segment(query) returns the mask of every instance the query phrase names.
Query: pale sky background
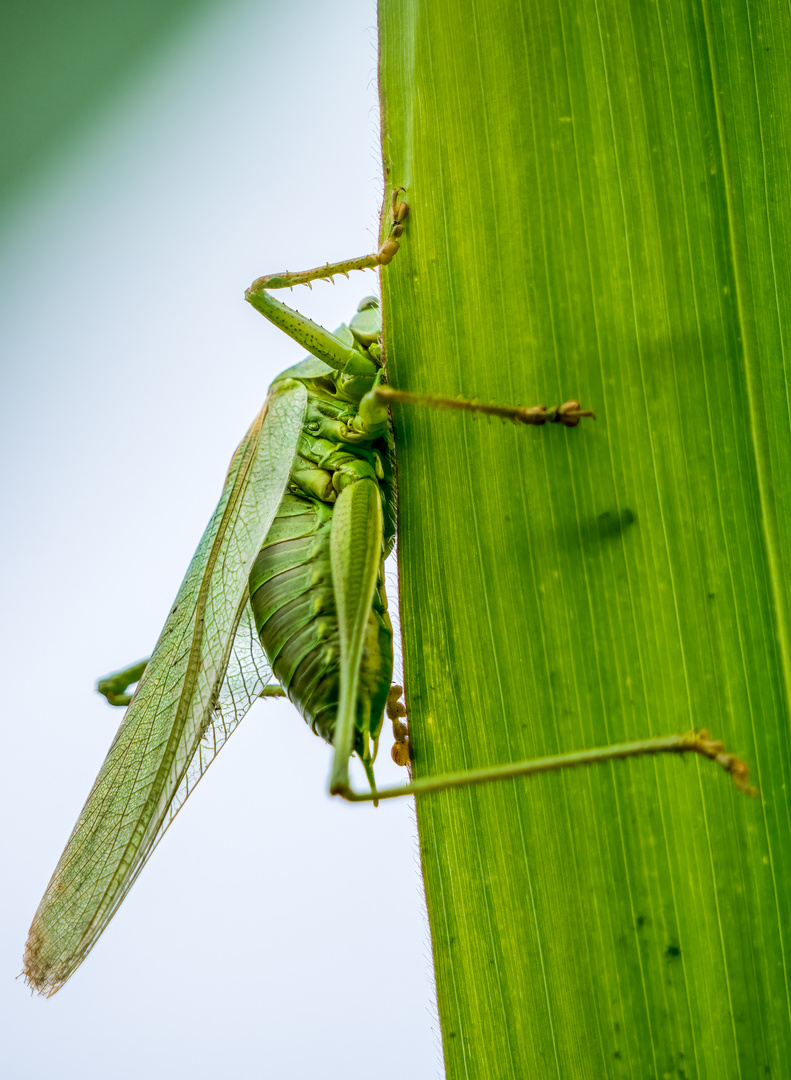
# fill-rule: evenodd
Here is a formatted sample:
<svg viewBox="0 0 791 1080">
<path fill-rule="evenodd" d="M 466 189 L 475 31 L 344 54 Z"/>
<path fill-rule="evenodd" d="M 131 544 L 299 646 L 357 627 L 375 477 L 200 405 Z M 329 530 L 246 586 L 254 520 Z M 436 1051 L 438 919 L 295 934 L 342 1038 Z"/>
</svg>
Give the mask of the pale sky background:
<svg viewBox="0 0 791 1080">
<path fill-rule="evenodd" d="M 209 12 L 162 52 L 0 224 L 3 491 L 1 660 L 4 705 L 3 856 L 0 1073 L 11 1080 L 246 1076 L 429 1078 L 443 1075 L 413 806 L 409 802 L 353 807 L 325 795 L 331 753 L 288 704 L 256 704 L 172 828 L 98 945 L 64 990 L 50 1000 L 31 997 L 18 974 L 27 928 L 121 717 L 93 689 L 97 678 L 149 653 L 220 491 L 228 461 L 276 373 L 302 358 L 302 351 L 243 302 L 243 289 L 260 273 L 307 267 L 374 249 L 381 198 L 374 1 L 348 0 L 341 5 L 295 0 L 276 9 L 261 0 L 236 0 Z M 292 294 L 293 303 L 329 328 L 347 319 L 378 283 L 372 272 Z M 388 749 L 383 746 L 381 782 L 390 776 Z"/>
</svg>

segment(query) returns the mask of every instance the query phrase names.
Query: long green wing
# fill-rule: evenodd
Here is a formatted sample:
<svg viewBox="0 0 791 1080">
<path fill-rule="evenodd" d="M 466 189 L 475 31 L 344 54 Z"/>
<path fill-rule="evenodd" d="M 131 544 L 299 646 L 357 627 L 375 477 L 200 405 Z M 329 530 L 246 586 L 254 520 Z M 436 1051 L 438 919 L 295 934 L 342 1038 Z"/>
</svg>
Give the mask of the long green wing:
<svg viewBox="0 0 791 1080">
<path fill-rule="evenodd" d="M 211 712 L 210 721 L 205 729 L 169 806 L 164 820 L 145 858 L 151 854 L 209 766 L 272 677 L 272 668 L 259 640 L 249 599 L 244 605 L 234 639 L 223 683 L 216 702 Z"/>
<path fill-rule="evenodd" d="M 196 551 L 153 654 L 33 920 L 25 954 L 27 982 L 49 996 L 67 980 L 89 952 L 122 901 L 153 848 L 210 761 L 269 676 L 268 665 L 251 641 L 248 589 L 249 571 L 282 499 L 304 417 L 307 391 L 293 382 L 274 390 L 235 453 L 220 502 Z"/>
</svg>

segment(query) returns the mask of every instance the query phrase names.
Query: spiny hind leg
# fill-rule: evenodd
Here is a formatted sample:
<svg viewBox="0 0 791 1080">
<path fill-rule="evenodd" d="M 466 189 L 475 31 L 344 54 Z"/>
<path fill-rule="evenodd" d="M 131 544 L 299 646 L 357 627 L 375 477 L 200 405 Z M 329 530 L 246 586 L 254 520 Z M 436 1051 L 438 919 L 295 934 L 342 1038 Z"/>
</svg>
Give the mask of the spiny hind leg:
<svg viewBox="0 0 791 1080">
<path fill-rule="evenodd" d="M 711 761 L 729 774 L 739 790 L 748 796 L 757 797 L 758 791 L 750 785 L 747 765 L 743 760 L 726 750 L 722 742 L 712 739 L 707 731 L 700 730 L 678 735 L 654 738 L 547 757 L 476 769 L 470 771 L 416 779 L 403 786 L 380 789 L 374 793 L 353 791 L 348 785 L 333 792 L 353 802 L 372 801 L 433 792 L 572 768 L 584 767 L 638 756 L 662 754 L 696 754 Z"/>
</svg>

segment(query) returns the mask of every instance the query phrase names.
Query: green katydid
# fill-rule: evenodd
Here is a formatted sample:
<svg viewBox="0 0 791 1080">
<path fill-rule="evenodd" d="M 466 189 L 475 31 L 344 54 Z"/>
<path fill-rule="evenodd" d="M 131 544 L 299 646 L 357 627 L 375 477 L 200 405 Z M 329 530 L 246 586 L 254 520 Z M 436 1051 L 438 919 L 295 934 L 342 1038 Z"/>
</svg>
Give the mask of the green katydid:
<svg viewBox="0 0 791 1080">
<path fill-rule="evenodd" d="M 330 333 L 272 297 L 268 291 L 388 264 L 397 252 L 408 208 L 393 192 L 389 229 L 377 253 L 295 274 L 287 273 L 257 279 L 246 293 L 247 300 L 312 354 L 274 380 L 265 404 L 234 454 L 221 499 L 193 558 L 150 661 L 137 664 L 99 684 L 111 702 L 126 703 L 126 686 L 140 682 L 33 921 L 24 960 L 29 984 L 48 995 L 60 988 L 91 950 L 171 821 L 226 739 L 258 696 L 286 693 L 314 730 L 334 748 L 329 791 L 358 802 L 427 792 L 650 753 L 696 752 L 717 762 L 748 792 L 746 766 L 703 732 L 653 739 L 442 776 L 422 777 L 401 786 L 377 790 L 372 769 L 385 710 L 393 723 L 395 762 L 408 764 L 409 750 L 399 687 L 392 687 L 392 632 L 384 589 L 383 562 L 394 544 L 396 524 L 390 403 L 474 411 L 536 426 L 550 421 L 572 427 L 591 414 L 574 400 L 553 408 L 492 405 L 406 392 L 385 385 L 378 302 L 365 299 L 350 324 Z M 355 753 L 362 763 L 372 790 L 356 793 L 349 782 L 349 761 Z M 269 686 L 274 671 L 280 685 Z"/>
</svg>

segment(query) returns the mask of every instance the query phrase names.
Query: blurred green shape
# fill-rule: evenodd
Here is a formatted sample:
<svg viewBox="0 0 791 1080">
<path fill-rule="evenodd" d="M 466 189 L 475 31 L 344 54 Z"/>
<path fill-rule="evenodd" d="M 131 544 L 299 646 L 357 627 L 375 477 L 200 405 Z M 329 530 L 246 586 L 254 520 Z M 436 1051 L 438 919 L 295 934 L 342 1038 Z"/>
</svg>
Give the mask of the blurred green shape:
<svg viewBox="0 0 791 1080">
<path fill-rule="evenodd" d="M 746 1079 L 787 1074 L 791 1053 L 791 756 L 789 751 L 791 420 L 784 349 L 791 333 L 788 166 L 791 137 L 791 19 L 788 8 L 766 1 L 548 4 L 539 0 L 380 0 L 383 145 L 389 183 L 406 186 L 411 213 L 401 252 L 384 274 L 385 335 L 391 382 L 404 389 L 536 404 L 579 398 L 599 419 L 576 429 L 525 430 L 447 413 L 397 408 L 400 581 L 407 705 L 418 776 L 707 726 L 748 761 L 763 797 L 750 801 L 703 761 L 651 759 L 428 796 L 418 801 L 418 820 L 448 1077 Z"/>
<path fill-rule="evenodd" d="M 0 205 L 9 200 L 73 137 L 93 111 L 104 107 L 115 93 L 132 79 L 137 69 L 153 51 L 185 25 L 189 19 L 207 7 L 208 0 L 30 0 L 4 0 L 0 7 L 0 100 L 4 103 L 0 123 Z"/>
</svg>

